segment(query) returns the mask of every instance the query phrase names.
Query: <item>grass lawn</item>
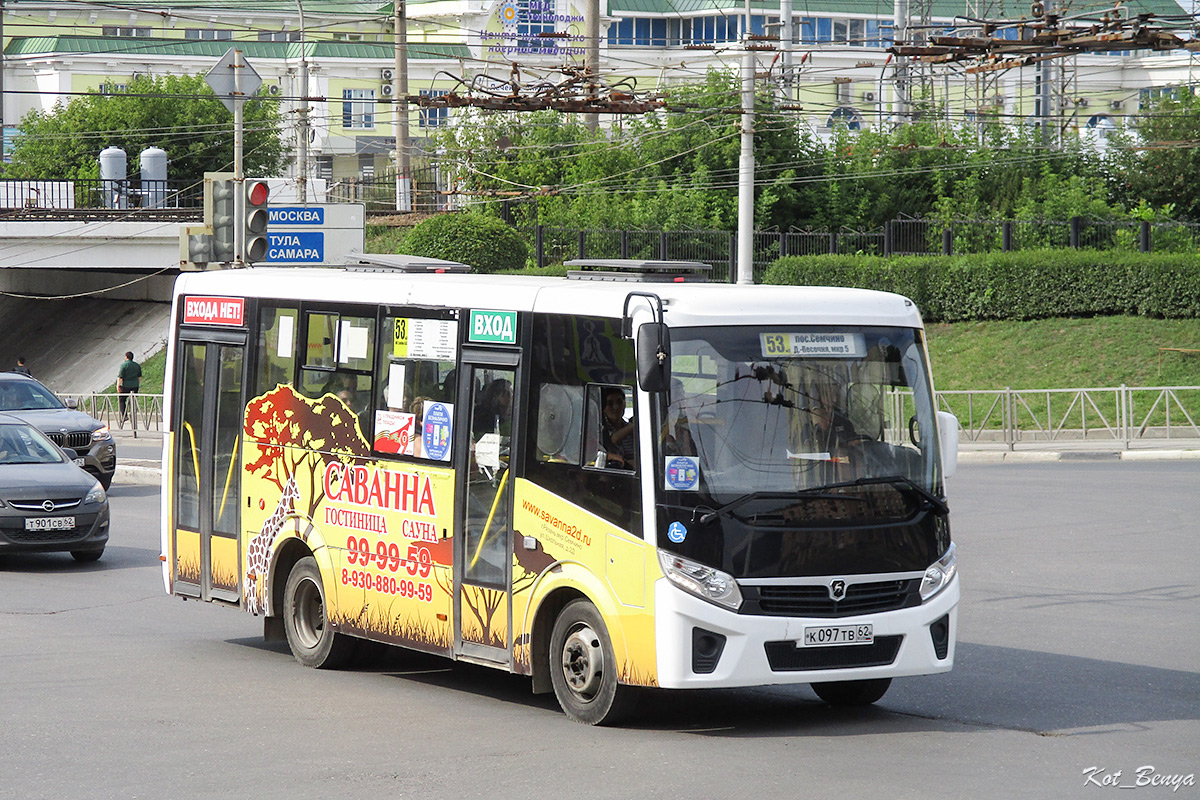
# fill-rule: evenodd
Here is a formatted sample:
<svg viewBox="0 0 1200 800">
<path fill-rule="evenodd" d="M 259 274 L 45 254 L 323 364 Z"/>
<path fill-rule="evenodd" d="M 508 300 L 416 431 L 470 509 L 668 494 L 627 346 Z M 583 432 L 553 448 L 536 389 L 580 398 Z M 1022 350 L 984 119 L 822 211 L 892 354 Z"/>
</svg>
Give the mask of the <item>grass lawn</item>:
<svg viewBox="0 0 1200 800">
<path fill-rule="evenodd" d="M 1200 349 L 1200 320 L 1159 320 L 1128 316 L 1080 319 L 1064 318 L 1017 322 L 978 322 L 929 325 L 928 344 L 936 387 L 941 390 L 1092 388 L 1122 386 L 1200 386 L 1200 354 L 1165 352 L 1160 355 L 1158 347 Z"/>
</svg>

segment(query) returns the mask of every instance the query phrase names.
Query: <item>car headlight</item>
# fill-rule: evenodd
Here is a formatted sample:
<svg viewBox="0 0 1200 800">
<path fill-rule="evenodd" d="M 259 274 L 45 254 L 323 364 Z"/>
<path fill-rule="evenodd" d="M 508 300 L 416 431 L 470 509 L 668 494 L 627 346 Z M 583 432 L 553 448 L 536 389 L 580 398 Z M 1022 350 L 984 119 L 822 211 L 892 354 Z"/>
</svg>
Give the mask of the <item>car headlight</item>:
<svg viewBox="0 0 1200 800">
<path fill-rule="evenodd" d="M 106 495 L 105 491 L 99 482 L 97 482 L 84 498 L 84 504 L 103 503 L 106 499 Z"/>
<path fill-rule="evenodd" d="M 943 556 L 926 570 L 921 584 L 920 593 L 923 602 L 936 595 L 950 583 L 957 571 L 956 558 L 956 545 L 952 542 Z"/>
<path fill-rule="evenodd" d="M 736 611 L 742 603 L 742 597 L 736 581 L 731 575 L 660 549 L 658 554 L 661 567 L 666 577 L 674 584 L 685 591 L 707 601 Z"/>
<path fill-rule="evenodd" d="M 93 442 L 103 441 L 111 438 L 110 428 L 108 426 L 104 426 L 97 429 L 92 432 L 92 438 Z"/>
</svg>

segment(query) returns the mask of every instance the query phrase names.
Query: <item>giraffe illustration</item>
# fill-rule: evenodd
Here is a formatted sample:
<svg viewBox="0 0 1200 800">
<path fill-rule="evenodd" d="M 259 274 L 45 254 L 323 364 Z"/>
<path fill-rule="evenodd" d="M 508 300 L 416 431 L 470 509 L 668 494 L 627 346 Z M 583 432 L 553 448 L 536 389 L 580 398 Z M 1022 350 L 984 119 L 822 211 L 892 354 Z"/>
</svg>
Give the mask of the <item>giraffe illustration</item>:
<svg viewBox="0 0 1200 800">
<path fill-rule="evenodd" d="M 300 494 L 294 475 L 288 479 L 274 513 L 263 524 L 259 532 L 251 541 L 248 547 L 243 588 L 243 596 L 246 610 L 257 616 L 265 610 L 265 603 L 262 594 L 269 565 L 273 545 L 287 518 L 293 511 Z"/>
</svg>

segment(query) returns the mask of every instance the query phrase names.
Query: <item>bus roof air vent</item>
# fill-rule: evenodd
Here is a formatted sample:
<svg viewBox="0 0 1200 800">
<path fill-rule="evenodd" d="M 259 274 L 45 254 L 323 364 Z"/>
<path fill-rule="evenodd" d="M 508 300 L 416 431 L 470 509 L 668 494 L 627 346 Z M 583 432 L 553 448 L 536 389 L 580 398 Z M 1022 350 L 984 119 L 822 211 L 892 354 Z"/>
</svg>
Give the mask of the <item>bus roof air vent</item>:
<svg viewBox="0 0 1200 800">
<path fill-rule="evenodd" d="M 643 282 L 706 282 L 712 266 L 703 262 L 674 260 L 606 259 L 576 259 L 563 262 L 565 266 L 573 269 L 568 271 L 566 278 L 576 280 Z"/>
<path fill-rule="evenodd" d="M 471 271 L 471 267 L 463 263 L 411 255 L 396 254 L 355 253 L 346 257 L 345 270 L 351 272 L 362 272 L 385 273 L 393 272 L 410 273 L 466 273 Z"/>
</svg>

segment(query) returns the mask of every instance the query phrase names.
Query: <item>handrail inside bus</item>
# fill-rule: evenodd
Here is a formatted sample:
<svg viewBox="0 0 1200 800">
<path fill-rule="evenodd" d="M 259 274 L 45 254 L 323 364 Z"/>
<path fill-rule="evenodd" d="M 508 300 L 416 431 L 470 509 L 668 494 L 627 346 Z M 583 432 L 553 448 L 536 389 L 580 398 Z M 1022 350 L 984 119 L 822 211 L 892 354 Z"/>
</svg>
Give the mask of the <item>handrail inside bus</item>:
<svg viewBox="0 0 1200 800">
<path fill-rule="evenodd" d="M 240 442 L 240 438 L 235 438 L 231 455 L 230 464 L 217 517 L 218 521 L 222 517 L 226 503 L 236 463 L 237 454 Z"/>
<path fill-rule="evenodd" d="M 183 424 L 189 435 L 191 441 L 192 451 L 192 458 L 194 465 L 194 472 L 197 484 L 197 492 L 199 492 L 199 487 L 200 483 L 199 476 L 199 470 L 198 449 L 195 435 L 193 427 L 186 420 Z"/>
<path fill-rule="evenodd" d="M 493 502 L 480 539 L 473 557 L 468 568 L 474 568 L 482 552 L 483 545 L 487 539 L 492 521 L 503 493 L 509 472 L 506 468 L 503 474 L 495 495 Z"/>
</svg>

